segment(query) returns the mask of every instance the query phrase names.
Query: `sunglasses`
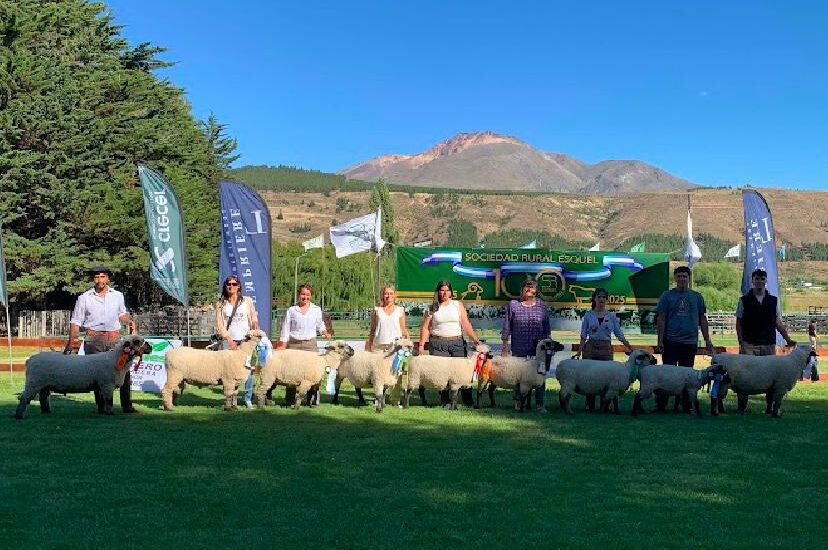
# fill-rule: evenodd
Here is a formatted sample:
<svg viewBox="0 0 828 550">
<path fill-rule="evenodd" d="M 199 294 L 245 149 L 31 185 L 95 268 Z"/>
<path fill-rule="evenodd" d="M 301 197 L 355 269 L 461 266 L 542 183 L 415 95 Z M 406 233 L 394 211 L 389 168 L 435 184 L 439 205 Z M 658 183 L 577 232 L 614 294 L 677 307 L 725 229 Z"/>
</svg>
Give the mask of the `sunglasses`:
<svg viewBox="0 0 828 550">
<path fill-rule="evenodd" d="M 225 286 L 232 287 L 239 286 L 239 283 L 235 282 L 229 282 L 225 284 L 227 285 Z"/>
</svg>

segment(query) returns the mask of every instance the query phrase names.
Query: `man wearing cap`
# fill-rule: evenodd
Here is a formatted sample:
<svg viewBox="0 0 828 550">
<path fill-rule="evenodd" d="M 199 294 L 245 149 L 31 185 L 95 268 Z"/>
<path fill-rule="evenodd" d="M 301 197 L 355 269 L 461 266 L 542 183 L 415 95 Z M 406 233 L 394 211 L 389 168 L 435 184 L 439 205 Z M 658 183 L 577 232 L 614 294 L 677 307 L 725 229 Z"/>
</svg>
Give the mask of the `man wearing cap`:
<svg viewBox="0 0 828 550">
<path fill-rule="evenodd" d="M 797 343 L 790 338 L 783 322 L 781 308 L 778 298 L 766 291 L 767 272 L 760 268 L 753 271 L 751 275 L 752 288 L 738 302 L 736 312 L 736 331 L 740 349 L 740 353 L 751 355 L 776 355 L 776 330 L 780 333 L 788 346 L 793 346 Z"/>
<path fill-rule="evenodd" d="M 112 271 L 103 266 L 96 266 L 88 272 L 93 276 L 94 286 L 78 297 L 70 320 L 69 338 L 63 353 L 71 353 L 75 347 L 81 327 L 85 328 L 84 353 L 89 354 L 104 352 L 113 349 L 120 336 L 121 323 L 129 325 L 131 334 L 137 333 L 137 326 L 126 311 L 123 294 L 109 286 Z M 120 391 L 120 399 L 122 408 L 125 413 L 138 413 L 131 401 L 130 378 L 129 368 Z M 95 392 L 96 404 L 100 406 L 98 393 Z"/>
</svg>

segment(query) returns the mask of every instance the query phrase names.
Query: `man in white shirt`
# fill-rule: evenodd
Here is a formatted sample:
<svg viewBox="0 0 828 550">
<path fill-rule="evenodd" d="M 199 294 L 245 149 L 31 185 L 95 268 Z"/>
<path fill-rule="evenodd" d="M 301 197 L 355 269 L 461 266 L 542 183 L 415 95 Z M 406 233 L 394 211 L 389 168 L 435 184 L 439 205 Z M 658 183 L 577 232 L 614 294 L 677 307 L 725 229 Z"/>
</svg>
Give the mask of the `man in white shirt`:
<svg viewBox="0 0 828 550">
<path fill-rule="evenodd" d="M 137 333 L 137 325 L 126 311 L 123 294 L 109 286 L 112 271 L 105 266 L 96 266 L 88 272 L 93 276 L 94 286 L 78 296 L 70 321 L 69 337 L 64 350 L 65 355 L 77 351 L 79 344 L 78 338 L 81 327 L 85 328 L 84 354 L 100 353 L 113 349 L 120 338 L 121 323 L 127 324 L 132 334 Z M 131 401 L 130 378 L 129 368 L 123 385 L 120 389 L 120 401 L 124 413 L 138 413 Z M 100 394 L 96 390 L 95 398 L 100 413 L 103 409 L 103 403 Z"/>
</svg>

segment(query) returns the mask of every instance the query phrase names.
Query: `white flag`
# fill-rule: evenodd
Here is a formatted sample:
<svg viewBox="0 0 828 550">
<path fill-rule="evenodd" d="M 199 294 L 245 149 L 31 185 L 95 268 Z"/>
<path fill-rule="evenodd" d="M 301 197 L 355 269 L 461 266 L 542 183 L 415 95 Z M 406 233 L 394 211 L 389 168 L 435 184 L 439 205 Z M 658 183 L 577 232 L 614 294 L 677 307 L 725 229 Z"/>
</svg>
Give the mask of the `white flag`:
<svg viewBox="0 0 828 550">
<path fill-rule="evenodd" d="M 684 252 L 684 256 L 687 260 L 689 269 L 703 257 L 698 246 L 694 241 L 692 236 L 693 232 L 692 219 L 688 208 L 687 225 L 687 244 Z"/>
<path fill-rule="evenodd" d="M 728 250 L 724 257 L 725 258 L 739 258 L 740 256 L 740 243 L 729 249 Z"/>
<path fill-rule="evenodd" d="M 534 240 L 521 246 L 520 248 L 525 249 L 535 249 L 539 246 L 538 245 L 536 240 Z"/>
<path fill-rule="evenodd" d="M 330 228 L 330 239 L 336 250 L 336 256 L 339 258 L 360 252 L 372 250 L 380 251 L 386 242 L 381 238 L 381 208 L 376 212 L 372 213 L 349 220 L 344 223 Z"/>
<path fill-rule="evenodd" d="M 317 235 L 318 236 L 303 242 L 303 246 L 306 251 L 317 248 L 324 248 L 324 234 Z"/>
<path fill-rule="evenodd" d="M 596 243 L 593 247 L 589 248 L 588 251 L 600 251 L 600 243 Z"/>
</svg>

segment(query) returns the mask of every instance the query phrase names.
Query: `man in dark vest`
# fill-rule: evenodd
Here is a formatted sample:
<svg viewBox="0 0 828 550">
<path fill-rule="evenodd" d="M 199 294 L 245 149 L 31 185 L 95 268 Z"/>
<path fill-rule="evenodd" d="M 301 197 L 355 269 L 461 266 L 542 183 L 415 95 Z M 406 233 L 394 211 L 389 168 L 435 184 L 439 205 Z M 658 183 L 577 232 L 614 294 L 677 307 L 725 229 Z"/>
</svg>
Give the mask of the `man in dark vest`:
<svg viewBox="0 0 828 550">
<path fill-rule="evenodd" d="M 770 294 L 766 291 L 767 274 L 762 268 L 752 271 L 752 289 L 739 300 L 736 312 L 736 330 L 741 353 L 749 355 L 776 355 L 776 330 L 780 332 L 788 346 L 793 346 L 797 343 L 790 338 L 782 320 L 781 306 L 777 297 Z"/>
</svg>

